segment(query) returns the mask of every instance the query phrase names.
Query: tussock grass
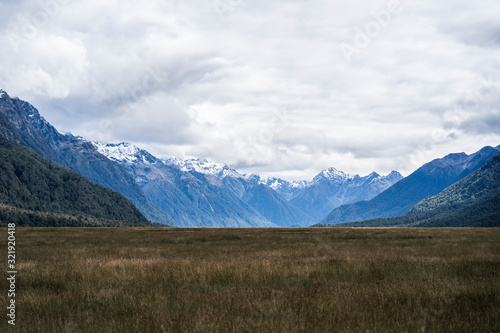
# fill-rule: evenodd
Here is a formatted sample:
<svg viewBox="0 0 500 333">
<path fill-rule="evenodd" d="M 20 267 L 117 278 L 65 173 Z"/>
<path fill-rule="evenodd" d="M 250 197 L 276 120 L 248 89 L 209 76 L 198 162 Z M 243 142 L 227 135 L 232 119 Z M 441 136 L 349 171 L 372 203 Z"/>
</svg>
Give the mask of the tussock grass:
<svg viewBox="0 0 500 333">
<path fill-rule="evenodd" d="M 0 331 L 35 332 L 500 332 L 500 229 L 224 229 L 118 228 L 112 229 L 72 228 L 18 228 L 16 236 L 18 261 L 17 289 L 18 316 L 16 330 L 7 327 L 5 318 L 0 325 Z M 2 237 L 1 250 L 5 258 L 6 237 Z M 8 290 L 6 280 L 2 278 L 0 290 Z M 6 305 L 6 292 L 1 292 L 0 302 Z"/>
</svg>

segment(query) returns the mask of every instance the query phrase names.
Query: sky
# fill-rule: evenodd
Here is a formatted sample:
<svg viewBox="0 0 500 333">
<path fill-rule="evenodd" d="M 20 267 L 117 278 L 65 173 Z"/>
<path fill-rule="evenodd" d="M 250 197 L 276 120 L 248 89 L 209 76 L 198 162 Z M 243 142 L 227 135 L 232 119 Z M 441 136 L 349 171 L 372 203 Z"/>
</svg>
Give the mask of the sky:
<svg viewBox="0 0 500 333">
<path fill-rule="evenodd" d="M 428 161 L 453 152 L 472 153 L 487 145 L 500 145 L 500 3 L 496 0 L 471 1 L 367 0 L 340 1 L 326 0 L 204 0 L 137 1 L 127 0 L 0 0 L 0 88 L 34 105 L 46 119 L 61 131 L 109 143 L 131 142 L 159 157 L 198 158 L 225 163 L 239 171 L 294 180 L 309 180 L 323 169 L 334 167 L 347 173 L 365 175 L 373 171 L 384 175 L 395 169 L 406 176 Z"/>
</svg>

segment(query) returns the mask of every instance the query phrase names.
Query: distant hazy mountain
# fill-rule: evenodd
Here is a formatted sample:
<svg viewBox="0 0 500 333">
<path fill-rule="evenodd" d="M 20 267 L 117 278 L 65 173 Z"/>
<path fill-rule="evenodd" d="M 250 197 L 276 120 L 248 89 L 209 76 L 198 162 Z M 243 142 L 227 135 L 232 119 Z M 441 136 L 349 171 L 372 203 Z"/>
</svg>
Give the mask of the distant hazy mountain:
<svg viewBox="0 0 500 333">
<path fill-rule="evenodd" d="M 279 226 L 285 227 L 298 226 L 308 226 L 313 223 L 313 219 L 293 205 L 274 190 L 261 182 L 257 176 L 232 177 L 224 177 L 222 181 L 225 187 L 234 193 L 238 197 L 252 207 L 268 220 Z"/>
<path fill-rule="evenodd" d="M 426 164 L 407 177 L 392 186 L 371 200 L 358 202 L 353 204 L 341 206 L 331 212 L 327 218 L 322 221 L 323 224 L 332 224 L 355 221 L 362 221 L 371 219 L 392 217 L 404 215 L 408 212 L 421 200 L 427 197 L 438 193 L 447 187 L 470 174 L 483 166 L 494 156 L 500 152 L 500 146 L 495 148 L 491 147 L 485 147 L 476 153 L 469 155 L 464 153 L 450 154 L 443 158 L 435 160 Z"/>
<path fill-rule="evenodd" d="M 62 134 L 46 121 L 32 105 L 17 98 L 12 98 L 5 92 L 0 89 L 0 136 L 12 141 L 31 148 L 50 161 L 73 170 L 95 183 L 114 190 L 122 194 L 134 204 L 149 220 L 169 225 L 175 224 L 172 218 L 149 202 L 137 184 L 122 166 L 100 154 L 92 144 L 70 134 Z"/>
<path fill-rule="evenodd" d="M 148 226 L 152 225 L 128 200 L 118 193 L 106 188 L 93 184 L 85 178 L 75 172 L 48 161 L 31 149 L 7 140 L 0 137 L 0 225 L 4 226 L 8 223 L 15 223 L 21 226 Z"/>
<path fill-rule="evenodd" d="M 270 180 L 266 182 L 262 181 L 258 175 L 243 175 L 224 164 L 218 163 L 214 163 L 203 160 L 196 159 L 182 160 L 171 158 L 163 162 L 175 167 L 183 172 L 204 174 L 207 177 L 216 177 L 222 186 L 223 186 L 238 199 L 243 201 L 254 209 L 262 216 L 275 225 L 287 227 L 292 226 L 308 226 L 313 221 L 312 218 L 295 207 L 286 200 L 286 193 L 273 186 L 274 184 L 269 184 Z M 277 179 L 288 186 L 293 187 L 301 182 L 289 182 Z"/>
<path fill-rule="evenodd" d="M 231 191 L 239 198 L 251 206 L 264 217 L 278 226 L 305 226 L 321 220 L 334 208 L 344 203 L 349 203 L 372 198 L 403 178 L 398 172 L 394 171 L 386 177 L 373 173 L 365 177 L 351 176 L 332 168 L 323 171 L 311 181 L 296 181 L 292 182 L 277 178 L 262 179 L 257 175 L 243 175 L 225 165 L 197 159 L 181 160 L 173 158 L 164 161 L 164 162 L 184 172 L 195 172 L 216 177 Z"/>
<path fill-rule="evenodd" d="M 271 189 L 259 183 L 259 178 L 255 176 L 245 176 L 223 164 L 210 162 L 196 159 L 182 160 L 173 158 L 164 160 L 155 157 L 149 153 L 129 143 L 113 144 L 93 142 L 98 151 L 112 160 L 120 163 L 131 174 L 142 189 L 150 201 L 173 217 L 180 226 L 207 226 L 228 227 L 305 226 L 310 225 L 312 219 L 290 204 Z"/>
<path fill-rule="evenodd" d="M 296 191 L 295 195 L 291 197 L 290 202 L 295 206 L 310 216 L 316 221 L 320 221 L 326 216 L 335 208 L 343 204 L 351 203 L 371 199 L 403 178 L 398 172 L 394 171 L 386 176 L 381 176 L 374 172 L 367 176 L 361 177 L 358 175 L 352 176 L 345 173 L 334 168 L 330 168 L 323 171 L 315 177 L 312 182 L 296 185 L 295 188 L 302 188 Z"/>
<path fill-rule="evenodd" d="M 260 181 L 268 187 L 272 189 L 283 197 L 287 201 L 294 197 L 311 184 L 311 182 L 305 181 L 289 181 L 274 177 L 270 177 L 263 181 Z"/>
<path fill-rule="evenodd" d="M 500 227 L 500 155 L 496 155 L 483 167 L 453 184 L 437 194 L 426 198 L 421 201 L 407 214 L 403 216 L 385 219 L 368 220 L 366 221 L 342 224 L 338 224 L 334 226 L 369 227 L 402 227 L 406 226 L 425 227 Z"/>
</svg>

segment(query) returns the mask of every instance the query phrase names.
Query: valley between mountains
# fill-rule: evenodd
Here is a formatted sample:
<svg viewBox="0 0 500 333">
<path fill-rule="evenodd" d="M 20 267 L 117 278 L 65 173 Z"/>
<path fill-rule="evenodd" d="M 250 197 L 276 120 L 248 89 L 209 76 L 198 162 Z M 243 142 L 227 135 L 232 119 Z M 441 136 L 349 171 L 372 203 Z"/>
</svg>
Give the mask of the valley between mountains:
<svg viewBox="0 0 500 333">
<path fill-rule="evenodd" d="M 188 227 L 307 227 L 313 225 L 336 225 L 343 223 L 400 217 L 426 206 L 430 210 L 444 208 L 429 204 L 429 196 L 452 194 L 448 188 L 480 170 L 489 162 L 500 153 L 500 147 L 485 147 L 474 154 L 454 153 L 425 164 L 405 179 L 397 170 L 385 176 L 374 172 L 366 176 L 350 175 L 332 167 L 322 171 L 311 180 L 292 182 L 277 178 L 262 178 L 258 175 L 242 174 L 226 165 L 197 159 L 158 158 L 131 143 L 109 143 L 88 141 L 81 137 L 61 133 L 43 118 L 34 106 L 17 98 L 12 98 L 4 91 L 0 91 L 0 134 L 3 158 L 0 175 L 3 179 L 0 200 L 3 224 L 15 220 L 22 225 L 50 225 L 50 221 L 72 221 L 54 225 L 147 225 L 158 225 Z M 69 177 L 89 186 L 86 195 L 102 196 L 101 191 L 110 189 L 116 204 L 89 198 L 92 208 L 61 203 L 62 197 L 46 195 L 55 191 L 81 196 L 65 181 Z M 463 203 L 477 204 L 476 199 L 489 200 L 500 191 L 499 185 L 483 181 L 481 186 L 472 187 L 462 196 L 460 210 L 464 209 Z M 498 208 L 493 208 L 491 224 L 495 225 L 500 219 Z M 499 168 L 490 168 L 489 179 L 495 179 Z M 37 173 L 40 164 L 46 165 L 47 172 Z M 21 161 L 10 156 L 29 155 Z M 63 179 L 55 185 L 48 179 Z M 441 197 L 438 202 L 450 201 Z M 68 173 L 72 169 L 71 176 L 61 176 Z M 32 184 L 48 184 L 39 187 Z"/>
</svg>

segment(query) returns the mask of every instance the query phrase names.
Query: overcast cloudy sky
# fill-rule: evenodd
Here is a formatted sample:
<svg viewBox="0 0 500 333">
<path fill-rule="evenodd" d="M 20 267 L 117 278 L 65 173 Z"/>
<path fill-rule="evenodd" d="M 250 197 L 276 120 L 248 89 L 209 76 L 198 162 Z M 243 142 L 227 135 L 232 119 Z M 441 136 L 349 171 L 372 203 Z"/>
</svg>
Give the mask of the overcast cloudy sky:
<svg viewBox="0 0 500 333">
<path fill-rule="evenodd" d="M 425 162 L 452 152 L 474 152 L 484 145 L 500 145 L 500 3 L 496 0 L 469 1 L 369 0 L 340 1 L 326 0 L 169 0 L 134 1 L 130 0 L 0 0 L 0 88 L 35 105 L 46 119 L 59 129 L 93 140 L 132 142 L 160 157 L 198 157 L 225 163 L 242 171 L 282 177 L 288 179 L 310 179 L 321 170 L 331 166 L 352 174 L 387 173 L 394 169 L 407 175 Z"/>
</svg>

